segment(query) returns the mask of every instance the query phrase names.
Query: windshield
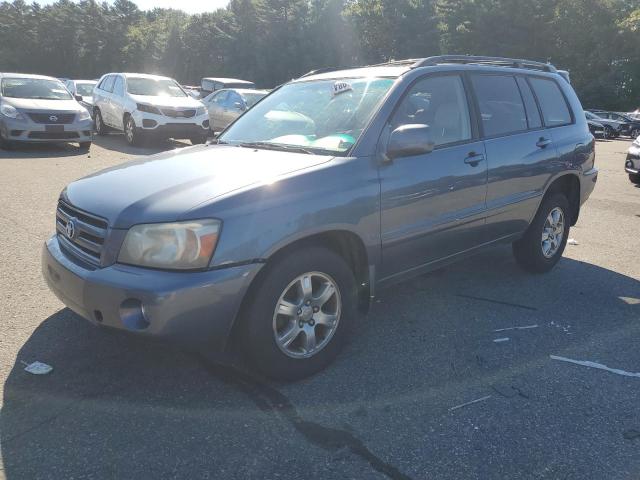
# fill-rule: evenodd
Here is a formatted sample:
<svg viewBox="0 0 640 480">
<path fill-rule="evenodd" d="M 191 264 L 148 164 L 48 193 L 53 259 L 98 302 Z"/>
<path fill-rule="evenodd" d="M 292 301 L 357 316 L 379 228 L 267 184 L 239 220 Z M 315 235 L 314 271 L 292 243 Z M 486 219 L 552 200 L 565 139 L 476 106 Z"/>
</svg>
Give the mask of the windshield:
<svg viewBox="0 0 640 480">
<path fill-rule="evenodd" d="M 1 80 L 0 89 L 4 97 L 31 99 L 60 100 L 68 100 L 72 98 L 70 93 L 60 81 L 56 80 L 29 78 L 5 78 Z"/>
<path fill-rule="evenodd" d="M 308 151 L 327 151 L 337 154 L 343 154 L 353 146 L 368 123 L 373 112 L 393 83 L 394 79 L 384 78 L 351 78 L 353 79 L 325 80 L 290 83 L 277 90 L 244 114 L 220 137 L 220 142 L 236 144 L 253 143 L 257 142 L 274 145 L 301 147 Z"/>
<path fill-rule="evenodd" d="M 78 95 L 85 96 L 92 96 L 93 92 L 93 90 L 97 82 L 85 82 L 83 83 L 76 83 L 76 92 Z"/>
<path fill-rule="evenodd" d="M 130 94 L 148 96 L 173 97 L 186 97 L 187 95 L 182 89 L 176 81 L 168 79 L 158 79 L 135 77 L 129 77 L 127 80 L 127 90 Z"/>
<path fill-rule="evenodd" d="M 248 108 L 250 108 L 266 95 L 265 93 L 244 93 L 242 95 Z"/>
</svg>

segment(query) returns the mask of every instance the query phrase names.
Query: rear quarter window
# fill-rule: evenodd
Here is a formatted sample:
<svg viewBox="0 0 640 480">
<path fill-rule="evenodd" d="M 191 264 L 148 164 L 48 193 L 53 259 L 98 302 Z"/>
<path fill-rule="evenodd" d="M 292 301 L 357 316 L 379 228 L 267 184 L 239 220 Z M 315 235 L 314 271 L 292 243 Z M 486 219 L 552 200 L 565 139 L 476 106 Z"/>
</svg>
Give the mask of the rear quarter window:
<svg viewBox="0 0 640 480">
<path fill-rule="evenodd" d="M 549 127 L 553 127 L 571 124 L 573 121 L 570 109 L 564 96 L 557 83 L 554 80 L 535 77 L 529 77 L 529 81 L 536 96 L 542 112 L 545 126 Z"/>
</svg>

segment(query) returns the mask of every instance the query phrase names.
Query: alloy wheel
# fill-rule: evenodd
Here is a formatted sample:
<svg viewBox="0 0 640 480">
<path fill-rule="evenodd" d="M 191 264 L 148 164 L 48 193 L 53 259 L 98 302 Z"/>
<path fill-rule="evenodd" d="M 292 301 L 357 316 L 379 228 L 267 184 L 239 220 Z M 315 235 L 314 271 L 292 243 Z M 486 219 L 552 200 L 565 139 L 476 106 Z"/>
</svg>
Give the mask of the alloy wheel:
<svg viewBox="0 0 640 480">
<path fill-rule="evenodd" d="M 340 293 L 336 282 L 326 274 L 318 272 L 308 272 L 299 276 L 289 283 L 280 296 L 273 315 L 273 332 L 276 343 L 281 351 L 287 356 L 295 358 L 308 358 L 314 356 L 328 344 L 336 331 L 340 320 L 342 305 Z"/>
<path fill-rule="evenodd" d="M 547 216 L 543 229 L 541 241 L 542 252 L 545 258 L 551 258 L 557 253 L 562 243 L 564 235 L 565 224 L 564 219 L 564 214 L 561 208 L 555 207 Z"/>
</svg>

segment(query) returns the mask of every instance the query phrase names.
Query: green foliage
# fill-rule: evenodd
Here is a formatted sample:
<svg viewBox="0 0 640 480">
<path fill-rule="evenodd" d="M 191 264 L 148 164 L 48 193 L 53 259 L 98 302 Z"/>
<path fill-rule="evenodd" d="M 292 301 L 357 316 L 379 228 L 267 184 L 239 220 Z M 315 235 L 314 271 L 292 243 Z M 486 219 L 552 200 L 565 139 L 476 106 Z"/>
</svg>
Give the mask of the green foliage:
<svg viewBox="0 0 640 480">
<path fill-rule="evenodd" d="M 67 77 L 95 78 L 108 71 L 139 71 L 169 75 L 185 83 L 197 84 L 202 76 L 229 76 L 250 79 L 265 87 L 272 87 L 310 70 L 324 67 L 358 65 L 447 53 L 494 55 L 548 60 L 571 72 L 572 81 L 585 105 L 624 110 L 640 107 L 640 0 L 231 0 L 226 8 L 198 15 L 188 15 L 179 10 L 158 9 L 142 12 L 132 1 L 59 0 L 48 6 L 14 0 L 0 2 L 0 71 L 34 72 Z"/>
</svg>

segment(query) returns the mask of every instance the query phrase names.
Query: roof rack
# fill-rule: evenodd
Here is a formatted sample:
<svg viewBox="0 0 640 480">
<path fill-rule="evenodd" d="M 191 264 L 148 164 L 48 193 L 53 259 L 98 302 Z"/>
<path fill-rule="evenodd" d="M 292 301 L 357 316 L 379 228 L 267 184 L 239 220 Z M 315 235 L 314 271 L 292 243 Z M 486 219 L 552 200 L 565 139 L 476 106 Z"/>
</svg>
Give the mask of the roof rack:
<svg viewBox="0 0 640 480">
<path fill-rule="evenodd" d="M 465 55 L 442 55 L 429 57 L 417 60 L 413 63 L 412 68 L 438 65 L 448 63 L 475 64 L 502 66 L 525 69 L 534 69 L 553 73 L 557 73 L 556 69 L 552 64 L 522 59 L 516 59 L 500 57 L 479 56 Z"/>
</svg>

